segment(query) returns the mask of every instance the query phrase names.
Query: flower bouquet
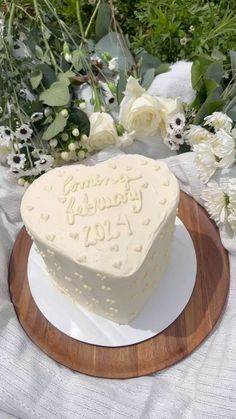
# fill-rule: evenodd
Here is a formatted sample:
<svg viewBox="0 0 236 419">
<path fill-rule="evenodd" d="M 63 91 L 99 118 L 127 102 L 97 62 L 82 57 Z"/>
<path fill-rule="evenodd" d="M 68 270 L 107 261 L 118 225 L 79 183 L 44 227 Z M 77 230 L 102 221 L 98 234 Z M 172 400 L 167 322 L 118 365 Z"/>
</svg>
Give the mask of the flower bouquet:
<svg viewBox="0 0 236 419">
<path fill-rule="evenodd" d="M 132 144 L 145 138 L 164 144 L 171 150 L 179 153 L 192 150 L 196 156 L 196 165 L 201 179 L 213 193 L 207 192 L 204 196 L 212 216 L 218 223 L 228 221 L 232 229 L 236 232 L 236 181 L 232 178 L 227 189 L 208 183 L 216 170 L 228 168 L 235 163 L 236 117 L 235 83 L 236 67 L 236 52 L 230 51 L 230 60 L 226 57 L 199 56 L 191 66 L 193 95 L 192 101 L 185 103 L 175 92 L 167 97 L 159 93 L 155 83 L 162 73 L 170 70 L 170 66 L 141 48 L 131 48 L 127 35 L 123 33 L 116 18 L 116 12 L 113 2 L 96 1 L 88 21 L 84 27 L 80 1 L 76 0 L 76 24 L 68 26 L 50 0 L 34 0 L 24 9 L 18 1 L 5 1 L 3 13 L 0 18 L 0 86 L 1 90 L 0 107 L 0 162 L 8 168 L 9 176 L 15 177 L 19 185 L 27 187 L 32 181 L 55 166 L 82 161 L 86 157 L 110 146 L 129 151 Z M 214 207 L 209 203 L 212 196 Z"/>
</svg>

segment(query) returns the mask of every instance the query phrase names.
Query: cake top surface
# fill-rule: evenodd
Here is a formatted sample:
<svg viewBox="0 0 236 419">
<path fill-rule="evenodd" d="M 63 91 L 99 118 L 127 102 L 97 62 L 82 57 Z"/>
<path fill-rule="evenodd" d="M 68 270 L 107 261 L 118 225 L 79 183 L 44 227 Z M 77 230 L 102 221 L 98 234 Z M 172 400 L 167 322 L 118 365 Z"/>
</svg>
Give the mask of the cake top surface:
<svg viewBox="0 0 236 419">
<path fill-rule="evenodd" d="M 137 270 L 143 262 L 156 236 L 175 209 L 179 198 L 179 184 L 164 162 L 154 160 L 138 155 L 120 155 L 111 159 L 93 166 L 77 165 L 66 166 L 54 169 L 37 179 L 26 191 L 22 200 L 21 211 L 23 221 L 35 240 L 39 240 L 49 248 L 59 252 L 80 264 L 89 266 L 93 270 L 115 276 L 128 276 Z"/>
</svg>

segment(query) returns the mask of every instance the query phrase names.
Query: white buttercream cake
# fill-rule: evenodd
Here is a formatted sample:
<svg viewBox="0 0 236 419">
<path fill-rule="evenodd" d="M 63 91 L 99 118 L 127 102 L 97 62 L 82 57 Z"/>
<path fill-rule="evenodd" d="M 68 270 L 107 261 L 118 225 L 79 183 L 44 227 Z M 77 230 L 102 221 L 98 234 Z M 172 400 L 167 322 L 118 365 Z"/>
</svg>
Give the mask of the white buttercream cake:
<svg viewBox="0 0 236 419">
<path fill-rule="evenodd" d="M 137 155 L 121 155 L 91 167 L 80 165 L 72 165 L 53 169 L 36 180 L 26 191 L 22 200 L 21 212 L 24 223 L 46 265 L 48 276 L 59 289 L 88 310 L 121 324 L 129 323 L 140 311 L 156 286 L 168 263 L 172 241 L 179 195 L 179 186 L 175 177 L 164 162 L 154 160 Z"/>
</svg>

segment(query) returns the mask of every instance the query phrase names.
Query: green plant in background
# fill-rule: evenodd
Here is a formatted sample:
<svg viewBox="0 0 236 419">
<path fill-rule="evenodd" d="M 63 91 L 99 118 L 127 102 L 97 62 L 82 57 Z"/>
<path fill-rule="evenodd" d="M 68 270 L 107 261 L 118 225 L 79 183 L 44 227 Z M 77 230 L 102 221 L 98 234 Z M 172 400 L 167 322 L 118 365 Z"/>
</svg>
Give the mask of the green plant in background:
<svg viewBox="0 0 236 419">
<path fill-rule="evenodd" d="M 116 0 L 114 2 L 119 10 L 118 18 L 125 32 L 129 34 L 132 44 L 137 47 L 144 47 L 150 53 L 158 56 L 163 61 L 174 62 L 180 59 L 194 60 L 200 53 L 217 55 L 219 51 L 225 56 L 230 49 L 235 49 L 236 41 L 236 2 L 225 0 L 204 1 L 200 0 L 195 1 L 189 0 L 142 0 L 134 1 Z"/>
</svg>

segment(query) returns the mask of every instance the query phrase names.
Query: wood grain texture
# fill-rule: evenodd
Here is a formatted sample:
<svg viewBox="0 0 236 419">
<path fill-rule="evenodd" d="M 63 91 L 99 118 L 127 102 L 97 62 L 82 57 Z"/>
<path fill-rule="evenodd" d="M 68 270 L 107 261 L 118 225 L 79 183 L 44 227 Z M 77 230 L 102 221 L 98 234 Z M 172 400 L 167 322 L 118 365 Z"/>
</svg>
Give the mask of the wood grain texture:
<svg viewBox="0 0 236 419">
<path fill-rule="evenodd" d="M 179 217 L 184 223 L 192 237 L 197 257 L 197 274 L 196 283 L 191 297 L 188 304 L 176 320 L 166 329 L 156 336 L 137 344 L 121 347 L 103 347 L 81 342 L 65 335 L 48 322 L 38 309 L 31 295 L 28 283 L 27 272 L 28 257 L 32 242 L 24 227 L 20 232 L 15 243 L 11 257 L 9 269 L 9 291 L 19 320 L 23 328 L 34 343 L 42 349 L 45 353 L 58 362 L 72 369 L 88 375 L 110 378 L 128 378 L 146 375 L 170 366 L 190 354 L 203 340 L 211 331 L 220 316 L 226 301 L 229 285 L 229 271 L 228 256 L 221 243 L 217 227 L 209 218 L 205 210 L 182 191 L 179 209 Z"/>
</svg>

